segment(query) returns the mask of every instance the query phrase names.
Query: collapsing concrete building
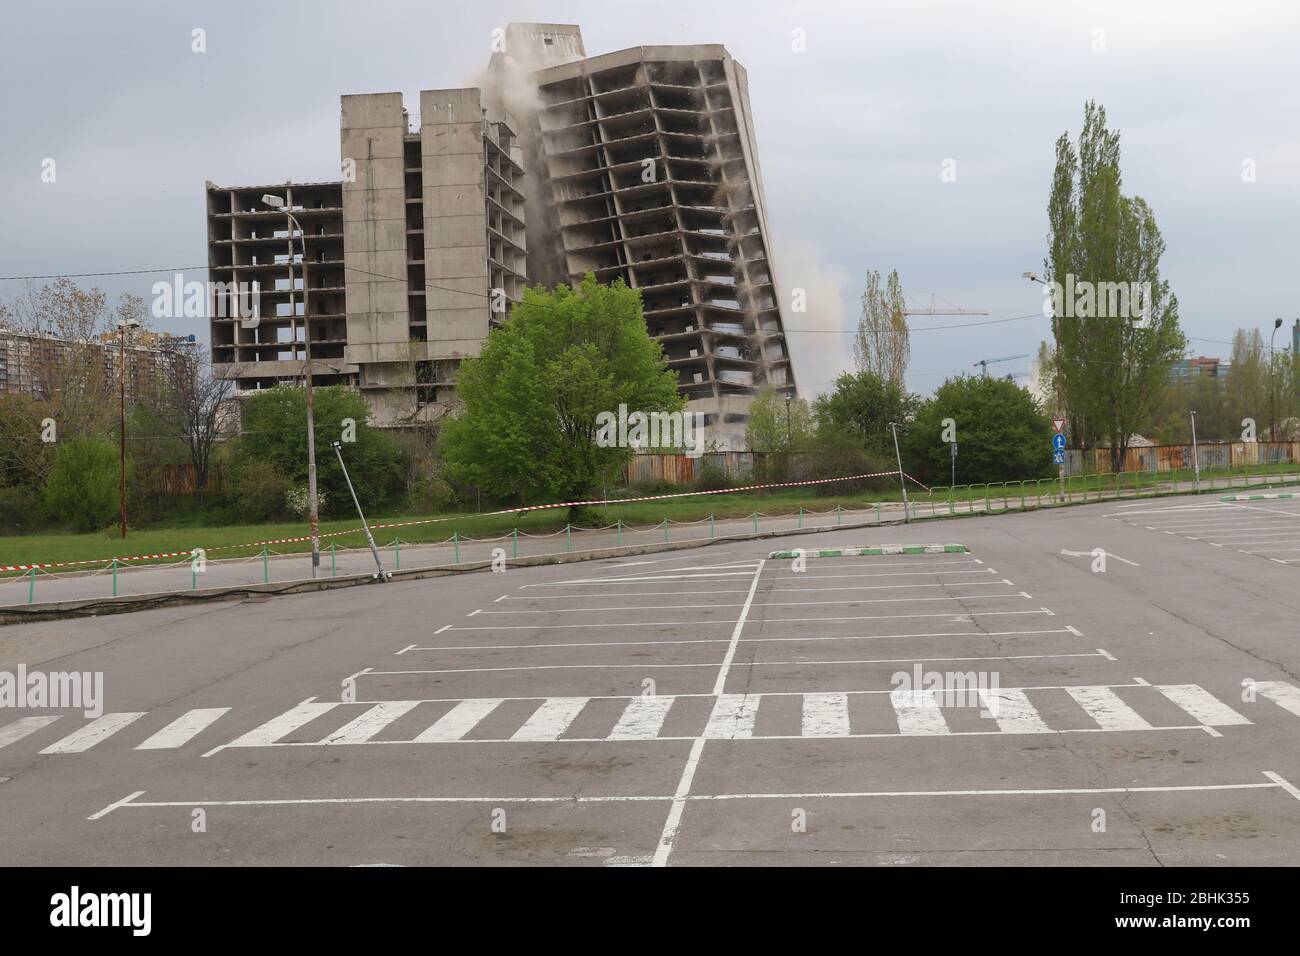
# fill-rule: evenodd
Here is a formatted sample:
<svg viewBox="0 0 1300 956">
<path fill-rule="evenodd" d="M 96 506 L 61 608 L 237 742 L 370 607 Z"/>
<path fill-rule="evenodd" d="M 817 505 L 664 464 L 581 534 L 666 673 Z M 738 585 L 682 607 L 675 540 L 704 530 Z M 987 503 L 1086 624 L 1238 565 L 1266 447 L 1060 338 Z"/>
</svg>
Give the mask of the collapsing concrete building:
<svg viewBox="0 0 1300 956">
<path fill-rule="evenodd" d="M 640 290 L 649 333 L 661 343 L 691 410 L 704 416 L 706 440 L 722 448 L 742 448 L 752 394 L 766 385 L 791 395 L 795 389 L 769 243 L 766 209 L 744 68 L 719 45 L 640 47 L 587 59 L 578 26 L 555 24 L 510 24 L 491 66 L 485 91 L 518 114 L 530 181 L 529 225 L 530 275 L 543 282 L 577 282 L 590 271 L 603 283 L 619 279 Z"/>
<path fill-rule="evenodd" d="M 588 273 L 640 289 L 649 333 L 661 343 L 690 410 L 703 416 L 706 441 L 724 449 L 743 448 L 750 403 L 760 387 L 795 392 L 771 250 L 745 71 L 721 45 L 644 47 L 588 58 L 576 25 L 510 24 L 478 88 L 421 92 L 419 120 L 413 127 L 397 92 L 342 97 L 341 183 L 224 188 L 208 184 L 209 258 L 213 281 L 257 277 L 263 290 L 262 322 L 251 330 L 236 319 L 212 319 L 213 360 L 247 392 L 301 375 L 304 328 L 310 329 L 314 377 L 359 386 L 379 425 L 433 418 L 449 409 L 456 364 L 479 351 L 490 327 L 521 294 L 525 283 L 577 283 Z M 301 245 L 288 237 L 283 214 L 259 204 L 263 191 L 285 196 L 306 231 L 312 314 L 291 301 L 289 267 L 300 259 Z"/>
</svg>

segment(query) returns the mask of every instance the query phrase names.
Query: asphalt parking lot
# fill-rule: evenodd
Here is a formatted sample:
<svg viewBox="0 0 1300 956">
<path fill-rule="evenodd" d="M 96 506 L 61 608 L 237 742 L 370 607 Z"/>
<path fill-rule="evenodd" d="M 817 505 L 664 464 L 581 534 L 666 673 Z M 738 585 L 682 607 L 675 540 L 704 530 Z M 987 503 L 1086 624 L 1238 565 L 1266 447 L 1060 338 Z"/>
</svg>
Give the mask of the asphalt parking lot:
<svg viewBox="0 0 1300 956">
<path fill-rule="evenodd" d="M 1233 865 L 1293 863 L 1300 851 L 1300 653 L 1297 637 L 1300 508 L 1285 500 L 1234 503 L 1172 498 L 719 545 L 685 552 L 359 587 L 350 590 L 0 628 L 0 669 L 104 672 L 106 712 L 0 710 L 0 864 L 479 864 Z M 962 542 L 968 553 L 770 559 L 772 548 L 816 549 L 888 543 Z M 1279 539 L 1229 546 L 1257 520 Z"/>
</svg>

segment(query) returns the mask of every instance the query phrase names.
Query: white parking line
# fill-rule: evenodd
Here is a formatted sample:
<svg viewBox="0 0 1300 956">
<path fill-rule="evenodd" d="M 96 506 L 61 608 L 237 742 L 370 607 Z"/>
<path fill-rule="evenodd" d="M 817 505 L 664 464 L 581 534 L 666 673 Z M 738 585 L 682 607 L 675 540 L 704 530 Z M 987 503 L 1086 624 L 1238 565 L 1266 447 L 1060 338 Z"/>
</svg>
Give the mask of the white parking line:
<svg viewBox="0 0 1300 956">
<path fill-rule="evenodd" d="M 751 800 L 845 799 L 1017 796 L 1081 796 L 1156 793 L 1206 792 L 1279 789 L 1300 800 L 1300 790 L 1272 771 L 1262 771 L 1268 782 L 1247 783 L 1176 785 L 1133 787 L 917 790 L 783 792 L 668 795 L 572 795 L 550 796 L 489 795 L 467 796 L 379 796 L 288 798 L 250 798 L 229 800 L 195 799 L 176 801 L 138 801 L 146 791 L 136 791 L 110 804 L 86 819 L 96 821 L 117 810 L 210 807 L 255 807 L 378 804 L 577 804 Z"/>
<path fill-rule="evenodd" d="M 629 669 L 672 669 L 713 668 L 719 666 L 717 661 L 705 662 L 667 663 L 644 662 L 628 663 L 590 663 L 430 669 L 418 669 L 394 671 L 373 671 L 367 676 L 406 676 L 463 673 L 524 672 L 530 671 Z M 876 659 L 824 660 L 803 659 L 786 661 L 745 661 L 743 667 L 850 665 L 865 664 L 892 664 L 922 662 L 957 662 L 991 660 L 1059 659 L 1104 656 L 1096 652 L 1082 653 L 1018 655 L 982 655 L 955 657 L 920 657 Z"/>
<path fill-rule="evenodd" d="M 680 779 L 653 858 L 653 865 L 659 867 L 666 866 L 679 828 L 685 805 L 685 797 L 689 795 L 695 774 L 706 740 L 702 735 L 694 740 Z M 757 588 L 765 562 L 760 561 L 754 574 L 746 604 L 742 610 L 731 635 L 731 641 L 719 670 L 714 686 L 714 695 L 722 695 L 725 689 L 727 676 Z"/>
<path fill-rule="evenodd" d="M 960 619 L 963 623 L 974 617 L 985 617 L 1036 614 L 1055 615 L 1049 609 L 1041 608 L 1035 610 L 1015 611 L 975 611 L 922 614 L 876 615 L 816 618 L 766 619 L 764 625 L 791 623 L 823 623 L 864 620 L 890 620 L 924 618 Z M 677 627 L 697 627 L 727 625 L 729 621 L 695 621 L 625 622 L 531 625 L 501 625 L 458 627 L 449 627 L 455 631 L 530 630 L 557 630 L 582 628 Z"/>
<path fill-rule="evenodd" d="M 1084 636 L 1077 629 L 1069 626 L 1059 629 L 1035 629 L 1020 631 L 920 632 L 911 632 L 876 635 L 769 637 L 741 637 L 740 644 L 777 642 L 790 643 L 866 640 L 877 640 L 918 637 L 1007 637 L 1058 634 L 1071 634 L 1078 637 Z M 682 645 L 728 643 L 730 639 L 720 637 L 638 641 L 606 641 L 523 644 L 493 644 L 451 645 L 436 647 L 413 647 L 406 649 L 430 652 L 488 650 L 520 650 L 554 648 Z"/>
<path fill-rule="evenodd" d="M 883 603 L 908 603 L 943 602 L 1020 597 L 1029 598 L 1023 591 L 1009 594 L 980 594 L 933 597 L 873 598 L 827 601 L 783 602 L 768 602 L 752 605 L 756 607 L 790 607 L 856 605 Z M 706 610 L 739 608 L 742 604 L 730 604 L 713 603 L 705 604 L 595 607 L 504 610 L 484 610 L 474 614 L 548 615 L 552 614 L 674 610 Z"/>
</svg>

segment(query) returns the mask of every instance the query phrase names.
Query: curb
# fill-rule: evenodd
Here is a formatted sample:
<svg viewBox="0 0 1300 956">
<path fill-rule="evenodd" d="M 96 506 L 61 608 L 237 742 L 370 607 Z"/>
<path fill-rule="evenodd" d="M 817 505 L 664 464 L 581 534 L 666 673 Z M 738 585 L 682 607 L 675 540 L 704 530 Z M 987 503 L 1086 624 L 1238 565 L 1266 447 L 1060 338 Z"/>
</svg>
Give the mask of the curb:
<svg viewBox="0 0 1300 956">
<path fill-rule="evenodd" d="M 1226 502 L 1287 499 L 1300 497 L 1300 494 L 1292 493 L 1265 493 L 1267 494 L 1245 495 L 1233 495 L 1220 497 L 1219 502 Z"/>
<path fill-rule="evenodd" d="M 808 557 L 836 557 L 877 556 L 907 554 L 967 553 L 968 549 L 962 544 L 927 544 L 925 545 L 884 545 L 872 547 L 851 547 L 805 551 L 801 549 L 774 551 L 769 554 L 769 559 Z"/>
</svg>

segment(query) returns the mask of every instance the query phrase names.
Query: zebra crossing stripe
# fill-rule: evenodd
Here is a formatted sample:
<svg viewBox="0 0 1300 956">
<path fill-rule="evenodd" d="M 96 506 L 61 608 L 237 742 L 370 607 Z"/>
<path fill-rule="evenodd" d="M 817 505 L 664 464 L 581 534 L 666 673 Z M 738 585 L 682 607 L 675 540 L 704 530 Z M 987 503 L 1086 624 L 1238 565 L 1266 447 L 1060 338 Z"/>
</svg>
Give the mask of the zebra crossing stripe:
<svg viewBox="0 0 1300 956">
<path fill-rule="evenodd" d="M 642 696 L 632 700 L 624 710 L 608 738 L 613 740 L 653 739 L 657 737 L 675 698 L 670 696 Z"/>
<path fill-rule="evenodd" d="M 549 741 L 558 739 L 586 705 L 590 699 L 585 697 L 559 697 L 547 699 L 514 734 L 511 739 L 519 741 Z"/>
<path fill-rule="evenodd" d="M 38 752 L 43 755 L 61 753 L 79 753 L 87 750 L 141 717 L 145 716 L 145 712 L 119 712 L 104 714 L 53 744 Z"/>
<path fill-rule="evenodd" d="M 322 744 L 342 744 L 363 743 L 371 739 L 387 726 L 419 704 L 414 701 L 394 701 L 380 703 L 370 708 L 362 714 L 322 740 Z"/>
<path fill-rule="evenodd" d="M 308 701 L 299 704 L 282 714 L 244 734 L 226 746 L 230 747 L 250 747 L 270 745 L 338 706 L 338 702 L 314 702 Z"/>
<path fill-rule="evenodd" d="M 752 737 L 758 707 L 761 695 L 733 694 L 721 694 L 717 698 L 704 732 L 703 737 L 711 739 L 735 739 Z"/>
<path fill-rule="evenodd" d="M 1225 726 L 1251 724 L 1250 720 L 1222 702 L 1198 685 L 1157 685 L 1156 689 L 1163 695 L 1203 724 L 1210 726 Z"/>
<path fill-rule="evenodd" d="M 415 738 L 415 742 L 442 742 L 459 740 L 502 703 L 503 699 L 495 698 L 461 700 L 441 718 Z"/>
<path fill-rule="evenodd" d="M 881 556 L 907 554 L 968 553 L 966 546 L 959 544 L 925 544 L 923 545 L 887 545 L 867 547 L 847 547 L 828 549 L 794 549 L 771 551 L 768 559 L 792 559 L 800 557 L 836 557 Z"/>
<path fill-rule="evenodd" d="M 151 736 L 134 749 L 140 750 L 169 749 L 177 748 L 188 742 L 229 711 L 229 707 L 190 710 Z"/>
<path fill-rule="evenodd" d="M 933 691 L 916 691 L 898 688 L 891 692 L 890 697 L 898 722 L 900 733 L 904 735 L 942 735 L 950 732 Z"/>
<path fill-rule="evenodd" d="M 1254 684 L 1255 689 L 1262 695 L 1271 700 L 1279 706 L 1293 714 L 1300 716 L 1300 690 L 1288 683 L 1279 681 L 1261 681 Z"/>
<path fill-rule="evenodd" d="M 806 737 L 844 737 L 850 735 L 850 725 L 848 711 L 848 696 L 842 693 L 810 693 L 803 695 L 802 735 Z"/>
<path fill-rule="evenodd" d="M 52 723 L 59 719 L 59 715 L 51 716 L 32 716 L 21 718 L 0 728 L 0 748 L 16 742 Z"/>
<path fill-rule="evenodd" d="M 1001 731 L 1009 733 L 1052 733 L 1051 729 L 1042 719 L 1031 703 L 1023 689 L 1000 689 L 980 691 L 982 703 L 996 722 Z"/>
<path fill-rule="evenodd" d="M 1065 688 L 1067 692 L 1103 730 L 1140 730 L 1153 729 L 1151 725 L 1135 711 L 1125 703 L 1109 687 L 1087 686 Z"/>
</svg>

